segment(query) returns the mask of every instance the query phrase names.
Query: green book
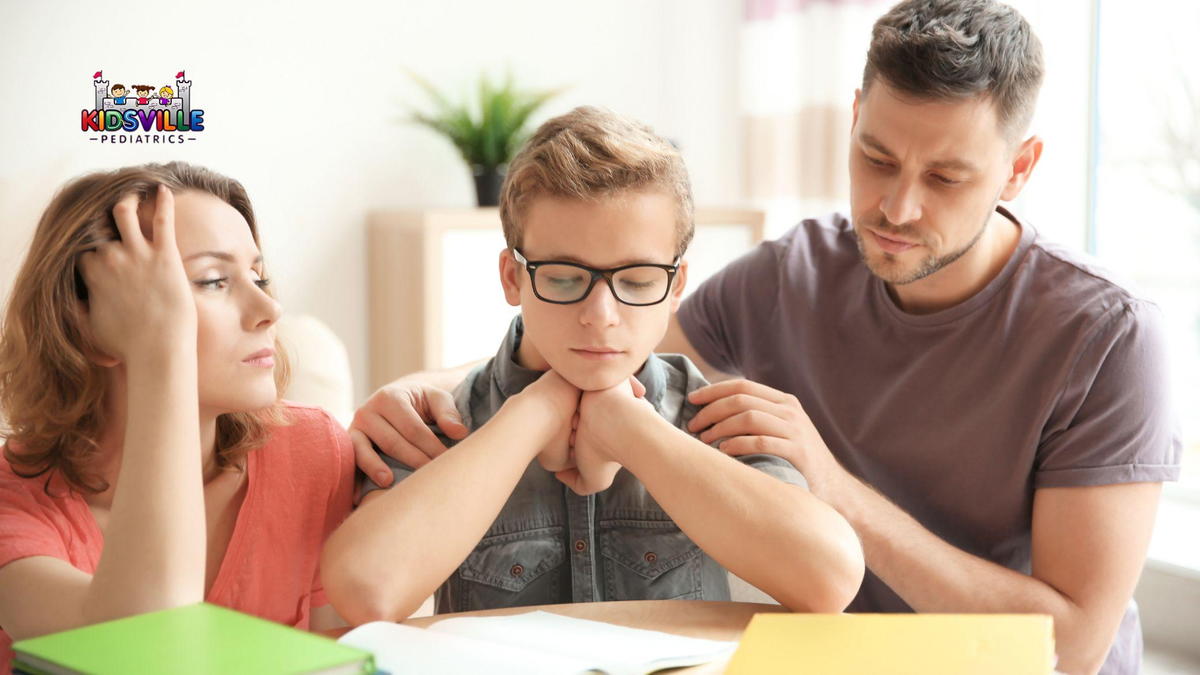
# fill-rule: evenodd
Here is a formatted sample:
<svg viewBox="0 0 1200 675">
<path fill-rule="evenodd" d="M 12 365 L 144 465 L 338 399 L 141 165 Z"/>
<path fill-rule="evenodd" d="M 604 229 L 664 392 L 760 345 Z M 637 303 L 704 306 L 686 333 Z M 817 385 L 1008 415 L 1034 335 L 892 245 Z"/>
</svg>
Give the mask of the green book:
<svg viewBox="0 0 1200 675">
<path fill-rule="evenodd" d="M 85 673 L 89 675 L 121 674 L 126 675 L 173 673 L 182 675 L 201 674 L 270 673 L 370 674 L 375 672 L 372 653 L 339 644 L 331 639 L 206 603 L 187 606 L 129 617 L 17 642 L 13 646 L 15 653 L 14 669 L 35 675 L 51 675 Z"/>
</svg>

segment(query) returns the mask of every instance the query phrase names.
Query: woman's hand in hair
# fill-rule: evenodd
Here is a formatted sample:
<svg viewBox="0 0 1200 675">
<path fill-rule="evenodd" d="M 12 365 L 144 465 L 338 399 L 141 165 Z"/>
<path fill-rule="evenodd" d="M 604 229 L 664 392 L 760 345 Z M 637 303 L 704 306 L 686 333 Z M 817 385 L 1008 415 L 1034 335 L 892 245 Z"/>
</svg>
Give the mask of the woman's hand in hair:
<svg viewBox="0 0 1200 675">
<path fill-rule="evenodd" d="M 144 224 L 139 221 L 139 199 L 135 193 L 123 197 L 112 209 L 121 241 L 102 242 L 95 250 L 83 254 L 80 260 L 80 270 L 88 290 L 87 310 L 92 340 L 98 350 L 124 363 L 140 358 L 155 358 L 172 349 L 185 349 L 194 356 L 197 330 L 195 303 L 175 240 L 174 199 L 170 190 L 160 185 L 153 200 L 153 212 L 149 214 L 150 200 L 143 206 L 142 217 L 150 219 L 149 236 L 143 232 Z"/>
</svg>

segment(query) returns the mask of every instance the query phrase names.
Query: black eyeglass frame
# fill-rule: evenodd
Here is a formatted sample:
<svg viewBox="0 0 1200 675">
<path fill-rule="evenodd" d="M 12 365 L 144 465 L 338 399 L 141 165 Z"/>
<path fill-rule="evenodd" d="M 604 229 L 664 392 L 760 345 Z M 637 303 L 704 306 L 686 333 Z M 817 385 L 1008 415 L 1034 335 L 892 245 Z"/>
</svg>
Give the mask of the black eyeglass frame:
<svg viewBox="0 0 1200 675">
<path fill-rule="evenodd" d="M 671 265 L 648 263 L 638 263 L 607 269 L 600 269 L 570 261 L 550 260 L 529 261 L 516 247 L 511 249 L 515 260 L 524 266 L 529 275 L 531 288 L 538 299 L 551 304 L 567 305 L 581 302 L 589 296 L 598 280 L 603 278 L 617 301 L 625 305 L 639 307 L 657 305 L 666 300 L 673 287 L 673 281 L 678 271 L 681 257 L 677 256 Z M 578 299 L 570 301 L 553 300 L 543 297 L 536 287 L 535 274 L 538 267 L 549 264 L 570 266 L 588 272 L 591 277 L 586 289 Z M 634 303 L 623 300 L 613 284 L 613 275 L 627 269 L 651 266 L 668 272 L 668 278 L 663 296 L 654 302 L 642 303 Z"/>
</svg>

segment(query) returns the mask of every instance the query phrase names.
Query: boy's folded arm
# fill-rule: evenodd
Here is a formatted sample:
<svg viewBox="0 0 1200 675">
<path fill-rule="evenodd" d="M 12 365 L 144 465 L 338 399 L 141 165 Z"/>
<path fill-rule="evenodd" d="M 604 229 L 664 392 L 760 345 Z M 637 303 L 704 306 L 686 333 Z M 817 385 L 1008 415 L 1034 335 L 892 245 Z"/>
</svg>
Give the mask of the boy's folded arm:
<svg viewBox="0 0 1200 675">
<path fill-rule="evenodd" d="M 792 611 L 840 612 L 851 602 L 861 584 L 865 567 L 861 544 L 847 520 L 807 490 L 728 456 L 656 416 L 644 416 L 648 423 L 615 425 L 612 433 L 624 435 L 612 446 L 630 449 L 618 460 L 642 482 L 653 497 L 692 540 L 728 570 L 771 595 Z"/>
<path fill-rule="evenodd" d="M 453 571 L 474 548 L 492 524 L 531 461 L 550 440 L 559 425 L 532 397 L 513 396 L 487 424 L 388 490 L 368 493 L 358 508 L 328 540 L 321 561 L 322 581 L 333 606 L 353 625 L 375 620 L 399 621 L 410 615 Z"/>
</svg>

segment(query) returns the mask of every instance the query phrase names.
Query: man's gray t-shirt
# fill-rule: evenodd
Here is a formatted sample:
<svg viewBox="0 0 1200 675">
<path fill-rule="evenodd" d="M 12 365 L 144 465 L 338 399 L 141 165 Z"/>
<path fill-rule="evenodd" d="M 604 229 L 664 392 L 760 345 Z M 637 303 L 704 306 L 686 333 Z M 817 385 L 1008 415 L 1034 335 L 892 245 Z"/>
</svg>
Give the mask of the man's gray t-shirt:
<svg viewBox="0 0 1200 675">
<path fill-rule="evenodd" d="M 441 613 L 533 605 L 610 600 L 677 599 L 729 600 L 728 573 L 685 534 L 632 473 L 621 468 L 608 489 L 592 495 L 578 496 L 533 460 L 481 541 L 436 592 L 436 610 Z M 509 399 L 544 374 L 518 365 L 514 360 L 524 331 L 521 316 L 515 317 L 495 357 L 471 372 L 455 391 L 456 406 L 466 427 L 473 432 L 487 423 Z M 686 400 L 686 395 L 707 383 L 693 364 L 681 355 L 651 354 L 636 377 L 646 387 L 645 398 L 661 416 L 683 430 L 699 408 Z M 803 479 L 789 462 L 770 455 L 750 455 L 737 458 L 748 465 L 788 483 L 804 485 Z M 414 470 L 383 454 L 398 483 L 412 474 Z M 456 509 L 455 489 L 448 485 L 445 504 L 429 504 L 430 509 Z M 379 488 L 370 481 L 363 482 L 362 495 Z M 439 439 L 449 447 L 455 442 L 439 433 Z"/>
<path fill-rule="evenodd" d="M 1178 479 L 1181 445 L 1170 419 L 1162 322 L 1158 307 L 1128 292 L 1088 261 L 1040 238 L 1031 226 L 1023 223 L 1019 245 L 1001 273 L 976 295 L 949 309 L 921 316 L 903 312 L 884 285 L 861 261 L 850 222 L 839 214 L 803 222 L 779 239 L 762 244 L 705 282 L 684 302 L 677 316 L 690 342 L 711 366 L 795 394 L 838 461 L 944 540 L 964 551 L 1024 573 L 1030 573 L 1032 504 L 1035 489 Z M 1135 673 L 1141 657 L 1141 634 L 1135 606 L 1131 602 L 1102 673 Z M 882 580 L 869 572 L 849 612 L 912 611 Z"/>
</svg>

